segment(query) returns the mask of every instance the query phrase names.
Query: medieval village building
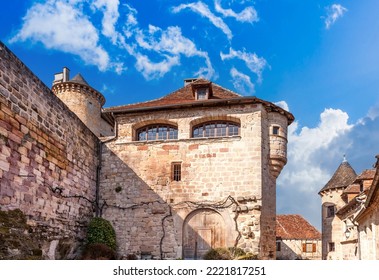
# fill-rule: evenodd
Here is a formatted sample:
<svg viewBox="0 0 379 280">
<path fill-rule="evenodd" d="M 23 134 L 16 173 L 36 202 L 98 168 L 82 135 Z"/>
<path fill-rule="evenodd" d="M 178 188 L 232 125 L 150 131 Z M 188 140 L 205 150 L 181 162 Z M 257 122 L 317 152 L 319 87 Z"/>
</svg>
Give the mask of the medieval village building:
<svg viewBox="0 0 379 280">
<path fill-rule="evenodd" d="M 294 120 L 293 115 L 270 102 L 254 97 L 244 97 L 203 78 L 186 79 L 183 87 L 161 98 L 140 103 L 103 109 L 105 102 L 104 96 L 89 85 L 80 74 L 71 79 L 67 68 L 55 75 L 52 90 L 45 86 L 5 45 L 0 44 L 0 197 L 1 211 L 20 211 L 25 217 L 29 232 L 20 231 L 20 236 L 28 240 L 44 258 L 55 259 L 75 258 L 83 242 L 88 222 L 95 213 L 110 221 L 116 231 L 118 254 L 121 258 L 133 254 L 143 258 L 166 259 L 199 259 L 210 248 L 235 246 L 262 259 L 276 259 L 276 180 L 287 161 L 287 128 Z M 10 255 L 17 255 L 21 249 L 13 247 L 11 240 L 6 239 L 3 244 Z"/>
<path fill-rule="evenodd" d="M 321 256 L 322 246 L 321 233 L 300 215 L 277 215 L 276 220 L 276 252 L 276 258 L 282 260 L 320 260 Z"/>
<path fill-rule="evenodd" d="M 326 185 L 320 190 L 319 194 L 322 200 L 322 259 L 329 260 L 366 260 L 379 259 L 379 238 L 378 188 L 379 166 L 378 161 L 373 169 L 368 169 L 357 175 L 355 171 L 346 160 L 344 160 Z"/>
</svg>

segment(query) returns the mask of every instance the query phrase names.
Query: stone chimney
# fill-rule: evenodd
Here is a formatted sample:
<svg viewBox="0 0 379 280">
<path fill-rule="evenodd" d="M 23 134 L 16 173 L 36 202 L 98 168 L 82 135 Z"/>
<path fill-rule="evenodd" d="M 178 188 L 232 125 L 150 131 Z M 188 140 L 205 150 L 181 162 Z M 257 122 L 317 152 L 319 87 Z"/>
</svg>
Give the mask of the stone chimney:
<svg viewBox="0 0 379 280">
<path fill-rule="evenodd" d="M 69 81 L 69 76 L 70 70 L 66 67 L 64 67 L 62 72 L 60 73 L 55 74 L 54 77 L 53 85 L 55 85 L 55 84 Z"/>
</svg>

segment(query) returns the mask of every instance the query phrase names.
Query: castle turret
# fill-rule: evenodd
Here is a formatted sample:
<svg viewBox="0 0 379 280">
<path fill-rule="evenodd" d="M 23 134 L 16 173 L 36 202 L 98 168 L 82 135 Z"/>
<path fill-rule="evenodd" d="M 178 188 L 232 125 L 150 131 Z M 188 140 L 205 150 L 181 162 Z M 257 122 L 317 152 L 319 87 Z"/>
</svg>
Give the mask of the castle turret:
<svg viewBox="0 0 379 280">
<path fill-rule="evenodd" d="M 343 223 L 337 215 L 335 215 L 338 210 L 342 208 L 345 204 L 341 196 L 346 188 L 353 183 L 357 175 L 355 171 L 345 159 L 343 161 L 337 169 L 332 177 L 327 183 L 319 192 L 322 202 L 322 259 L 343 259 L 340 255 L 341 250 L 338 248 L 340 245 L 343 238 L 342 234 L 332 234 L 336 232 L 340 233 L 343 232 Z"/>
<path fill-rule="evenodd" d="M 69 108 L 73 112 L 77 115 L 82 122 L 97 136 L 105 136 L 113 134 L 113 128 L 111 123 L 106 121 L 102 117 L 102 107 L 105 103 L 105 99 L 102 94 L 90 86 L 82 76 L 78 74 L 72 79 L 69 78 L 69 68 L 64 67 L 62 73 L 55 74 L 53 83 L 52 90 Z"/>
<path fill-rule="evenodd" d="M 287 128 L 290 123 L 285 115 L 275 111 L 269 112 L 269 146 L 270 150 L 269 155 L 269 159 L 270 173 L 276 178 L 278 177 L 287 162 Z"/>
</svg>

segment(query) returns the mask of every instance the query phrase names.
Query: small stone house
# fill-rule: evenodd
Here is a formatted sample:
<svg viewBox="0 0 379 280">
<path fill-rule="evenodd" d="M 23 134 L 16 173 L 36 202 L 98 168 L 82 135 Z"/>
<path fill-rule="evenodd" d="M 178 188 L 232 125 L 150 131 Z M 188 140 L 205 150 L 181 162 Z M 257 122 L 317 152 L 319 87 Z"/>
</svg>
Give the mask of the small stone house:
<svg viewBox="0 0 379 280">
<path fill-rule="evenodd" d="M 277 215 L 276 220 L 276 258 L 280 260 L 294 260 L 302 259 L 317 260 L 321 259 L 321 235 L 319 231 L 308 222 L 300 215 Z"/>
</svg>

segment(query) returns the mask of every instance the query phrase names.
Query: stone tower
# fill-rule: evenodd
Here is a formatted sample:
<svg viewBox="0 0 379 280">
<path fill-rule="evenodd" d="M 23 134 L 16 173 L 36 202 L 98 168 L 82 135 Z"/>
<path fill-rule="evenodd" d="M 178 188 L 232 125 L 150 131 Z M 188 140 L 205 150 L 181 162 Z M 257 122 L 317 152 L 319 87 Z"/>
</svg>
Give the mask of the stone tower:
<svg viewBox="0 0 379 280">
<path fill-rule="evenodd" d="M 69 75 L 69 68 L 64 67 L 62 73 L 55 74 L 52 90 L 69 108 L 73 112 L 77 115 L 82 122 L 98 137 L 113 135 L 112 120 L 104 118 L 102 111 L 102 107 L 105 103 L 105 98 L 101 93 L 90 86 L 80 74 L 78 74 L 70 80 Z"/>
<path fill-rule="evenodd" d="M 341 196 L 344 190 L 354 181 L 357 176 L 355 171 L 345 159 L 344 160 L 337 169 L 332 177 L 324 187 L 319 191 L 322 201 L 322 259 L 343 259 L 338 253 L 342 251 L 338 247 L 343 239 L 342 233 L 344 224 L 339 217 L 335 215 L 338 210 L 342 208 L 345 204 Z"/>
</svg>

